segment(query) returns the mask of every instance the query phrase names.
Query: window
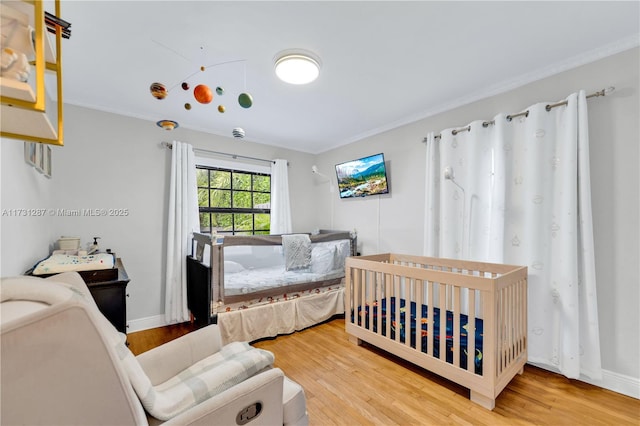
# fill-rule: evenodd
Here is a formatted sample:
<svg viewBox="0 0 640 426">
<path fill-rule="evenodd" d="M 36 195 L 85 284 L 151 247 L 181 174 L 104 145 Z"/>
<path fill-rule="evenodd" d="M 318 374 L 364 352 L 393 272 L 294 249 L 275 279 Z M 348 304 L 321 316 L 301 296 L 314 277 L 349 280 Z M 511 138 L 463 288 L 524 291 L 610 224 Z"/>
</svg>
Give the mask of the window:
<svg viewBox="0 0 640 426">
<path fill-rule="evenodd" d="M 246 171 L 233 170 L 199 165 L 196 169 L 201 232 L 209 233 L 213 230 L 220 234 L 247 235 L 270 234 L 270 216 L 271 178 L 269 174 Z"/>
</svg>

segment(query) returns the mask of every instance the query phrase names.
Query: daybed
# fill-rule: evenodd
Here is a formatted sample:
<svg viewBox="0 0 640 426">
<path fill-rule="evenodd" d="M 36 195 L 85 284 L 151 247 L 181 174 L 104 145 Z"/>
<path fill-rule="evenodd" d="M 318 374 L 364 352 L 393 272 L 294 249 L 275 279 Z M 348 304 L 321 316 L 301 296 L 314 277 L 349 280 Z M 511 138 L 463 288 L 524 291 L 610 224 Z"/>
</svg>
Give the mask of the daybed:
<svg viewBox="0 0 640 426">
<path fill-rule="evenodd" d="M 527 359 L 527 267 L 393 254 L 382 254 L 348 258 L 346 262 L 346 331 L 357 345 L 365 341 L 470 389 L 471 400 L 489 409 L 495 408 L 495 399 L 516 374 L 521 374 Z"/>
<path fill-rule="evenodd" d="M 299 385 L 285 377 L 282 371 L 272 367 L 273 354 L 241 342 L 223 346 L 217 325 L 205 327 L 135 357 L 125 346 L 125 335 L 117 332 L 99 311 L 80 275 L 74 272 L 57 275 L 46 279 L 31 277 L 4 278 L 0 280 L 1 306 L 1 385 L 0 417 L 4 425 L 141 425 L 162 423 L 179 425 L 280 424 L 307 425 L 308 421 L 304 392 Z"/>
<path fill-rule="evenodd" d="M 321 231 L 315 234 L 269 235 L 213 237 L 207 234 L 194 234 L 192 253 L 187 259 L 187 276 L 188 306 L 197 323 L 206 324 L 215 322 L 219 325 L 225 342 L 238 341 L 253 341 L 261 338 L 294 332 L 326 320 L 334 315 L 344 313 L 344 264 L 347 257 L 356 254 L 356 237 L 348 232 L 334 231 Z"/>
</svg>

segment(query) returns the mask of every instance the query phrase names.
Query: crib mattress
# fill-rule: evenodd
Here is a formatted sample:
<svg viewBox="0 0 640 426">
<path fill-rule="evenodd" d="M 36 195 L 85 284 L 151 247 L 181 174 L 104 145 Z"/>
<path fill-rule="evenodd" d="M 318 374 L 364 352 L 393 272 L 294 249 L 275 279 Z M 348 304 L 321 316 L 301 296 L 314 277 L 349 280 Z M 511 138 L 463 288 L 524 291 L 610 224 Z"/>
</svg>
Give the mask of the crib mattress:
<svg viewBox="0 0 640 426">
<path fill-rule="evenodd" d="M 407 330 L 406 317 L 407 312 L 405 299 L 399 299 L 400 322 L 396 324 L 396 313 L 397 305 L 395 297 L 390 297 L 390 309 L 387 309 L 387 299 L 382 299 L 381 303 L 375 302 L 371 305 L 359 306 L 357 324 L 369 330 L 369 321 L 373 320 L 372 330 L 377 333 L 378 321 L 377 317 L 380 313 L 382 326 L 381 335 L 386 336 L 387 329 L 386 325 L 389 317 L 391 319 L 390 330 L 390 339 L 395 339 L 399 329 L 401 343 L 406 343 Z M 434 306 L 434 332 L 430 333 L 428 327 L 428 305 L 421 305 L 422 317 L 420 332 L 422 343 L 422 352 L 427 353 L 427 340 L 431 334 L 433 346 L 433 356 L 440 359 L 440 309 Z M 475 345 L 474 368 L 475 374 L 482 374 L 483 319 L 475 318 Z M 466 369 L 468 356 L 468 316 L 464 314 L 459 314 L 460 322 L 460 367 Z M 453 364 L 453 328 L 454 312 L 446 310 L 446 362 Z M 409 327 L 410 344 L 412 348 L 416 348 L 416 304 L 413 300 L 410 304 Z"/>
<path fill-rule="evenodd" d="M 267 267 L 252 269 L 246 269 L 242 271 L 233 273 L 225 273 L 224 277 L 224 281 L 225 296 L 241 295 L 288 286 L 295 284 L 317 282 L 344 277 L 344 270 L 341 269 L 322 274 L 304 270 L 286 271 L 283 265 Z"/>
</svg>

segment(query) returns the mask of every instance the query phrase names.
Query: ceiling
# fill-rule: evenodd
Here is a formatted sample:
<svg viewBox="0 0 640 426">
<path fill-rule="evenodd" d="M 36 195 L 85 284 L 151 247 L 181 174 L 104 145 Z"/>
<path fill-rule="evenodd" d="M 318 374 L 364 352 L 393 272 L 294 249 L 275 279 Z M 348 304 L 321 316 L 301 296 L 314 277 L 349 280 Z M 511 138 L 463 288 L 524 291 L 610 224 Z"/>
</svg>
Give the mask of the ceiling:
<svg viewBox="0 0 640 426">
<path fill-rule="evenodd" d="M 244 128 L 247 140 L 312 153 L 321 152 L 529 82 L 638 45 L 640 2 L 588 1 L 551 2 L 363 1 L 278 2 L 214 1 L 62 1 L 61 17 L 72 23 L 72 38 L 63 41 L 64 102 L 149 120 L 152 127 L 160 119 L 176 120 L 181 127 L 231 137 L 233 127 Z M 323 63 L 319 79 L 307 86 L 293 86 L 277 80 L 272 66 L 278 52 L 298 47 L 315 53 Z M 225 93 L 206 106 L 195 101 L 192 92 L 181 89 L 181 82 L 224 87 Z M 148 89 L 153 82 L 162 82 L 170 91 L 164 100 L 156 100 Z M 248 91 L 255 102 L 247 109 L 238 106 L 238 94 Z M 218 104 L 226 106 L 226 113 L 218 113 Z M 193 106 L 189 111 L 183 106 L 187 102 Z M 179 138 L 180 127 L 172 132 Z"/>
</svg>

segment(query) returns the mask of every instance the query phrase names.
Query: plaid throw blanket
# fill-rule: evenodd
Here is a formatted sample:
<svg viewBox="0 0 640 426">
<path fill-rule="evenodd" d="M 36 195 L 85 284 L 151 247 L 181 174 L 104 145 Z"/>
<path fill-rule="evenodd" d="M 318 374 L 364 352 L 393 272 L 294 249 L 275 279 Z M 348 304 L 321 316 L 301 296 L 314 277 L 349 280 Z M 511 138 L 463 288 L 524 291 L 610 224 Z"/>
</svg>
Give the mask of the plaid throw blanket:
<svg viewBox="0 0 640 426">
<path fill-rule="evenodd" d="M 124 344 L 124 338 L 118 348 L 133 387 L 146 411 L 156 418 L 165 421 L 170 419 L 207 399 L 228 389 L 254 375 L 265 368 L 272 366 L 274 359 L 273 354 L 267 351 L 251 347 L 247 342 L 233 342 L 223 347 L 221 351 L 202 360 L 163 383 L 153 386 L 133 355 Z"/>
</svg>

